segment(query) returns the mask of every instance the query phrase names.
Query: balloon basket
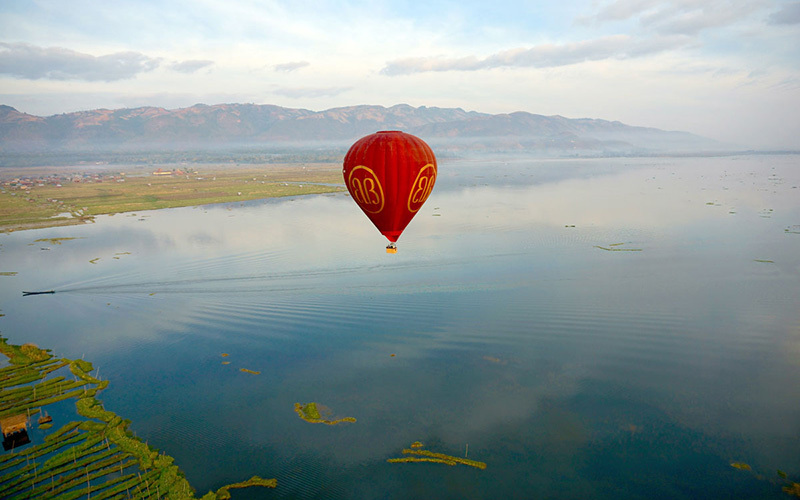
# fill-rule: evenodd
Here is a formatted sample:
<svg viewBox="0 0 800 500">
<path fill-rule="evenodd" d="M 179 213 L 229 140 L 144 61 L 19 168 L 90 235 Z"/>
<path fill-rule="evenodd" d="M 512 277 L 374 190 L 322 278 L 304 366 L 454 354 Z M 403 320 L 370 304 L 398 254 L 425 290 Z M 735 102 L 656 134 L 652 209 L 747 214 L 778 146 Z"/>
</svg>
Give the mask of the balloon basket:
<svg viewBox="0 0 800 500">
<path fill-rule="evenodd" d="M 395 244 L 394 243 L 390 243 L 386 248 L 386 253 L 392 254 L 396 254 L 397 252 L 397 248 Z"/>
</svg>

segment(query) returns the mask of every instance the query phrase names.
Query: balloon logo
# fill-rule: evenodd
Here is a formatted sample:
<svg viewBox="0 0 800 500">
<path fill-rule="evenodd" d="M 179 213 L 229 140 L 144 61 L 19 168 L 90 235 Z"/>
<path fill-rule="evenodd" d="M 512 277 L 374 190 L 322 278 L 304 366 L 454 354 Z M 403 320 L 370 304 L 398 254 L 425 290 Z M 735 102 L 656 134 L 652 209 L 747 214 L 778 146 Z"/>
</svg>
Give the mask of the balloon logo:
<svg viewBox="0 0 800 500">
<path fill-rule="evenodd" d="M 357 166 L 350 171 L 347 184 L 352 197 L 353 197 L 364 212 L 374 214 L 379 213 L 383 210 L 384 204 L 383 190 L 380 182 L 375 173 L 369 168 L 365 166 Z"/>
<path fill-rule="evenodd" d="M 438 171 L 435 157 L 430 147 L 418 137 L 398 131 L 381 131 L 362 138 L 353 144 L 345 156 L 343 164 L 343 177 L 348 190 L 353 199 L 375 226 L 390 242 L 386 252 L 396 253 L 396 241 L 430 195 L 435 183 Z"/>
</svg>

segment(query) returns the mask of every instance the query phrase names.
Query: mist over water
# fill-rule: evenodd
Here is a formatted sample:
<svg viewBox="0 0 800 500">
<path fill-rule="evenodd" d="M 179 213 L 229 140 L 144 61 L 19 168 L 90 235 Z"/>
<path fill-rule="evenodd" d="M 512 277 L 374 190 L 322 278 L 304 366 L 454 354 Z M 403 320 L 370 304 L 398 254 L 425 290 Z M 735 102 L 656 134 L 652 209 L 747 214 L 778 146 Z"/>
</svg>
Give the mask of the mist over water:
<svg viewBox="0 0 800 500">
<path fill-rule="evenodd" d="M 347 195 L 337 194 L 103 216 L 91 225 L 0 234 L 0 270 L 19 274 L 0 277 L 0 332 L 14 343 L 33 342 L 62 356 L 89 359 L 112 384 L 99 395 L 107 408 L 130 420 L 137 436 L 174 458 L 199 494 L 255 475 L 278 478 L 277 498 L 786 498 L 777 469 L 800 482 L 800 356 L 800 156 L 735 157 L 441 162 L 435 191 L 399 240 L 397 255 L 384 254 L 385 241 Z M 430 463 L 386 463 L 419 439 L 429 450 L 486 462 L 486 470 Z M 331 426 L 310 424 L 297 417 L 292 405 L 314 401 L 329 407 L 334 416 L 354 416 L 358 422 Z M 21 290 L 52 290 L 54 295 L 22 297 Z M 263 491 L 241 490 L 235 498 L 261 498 Z M 752 472 L 731 467 L 732 461 L 750 464 Z M 49 238 L 75 238 L 56 245 Z"/>
</svg>

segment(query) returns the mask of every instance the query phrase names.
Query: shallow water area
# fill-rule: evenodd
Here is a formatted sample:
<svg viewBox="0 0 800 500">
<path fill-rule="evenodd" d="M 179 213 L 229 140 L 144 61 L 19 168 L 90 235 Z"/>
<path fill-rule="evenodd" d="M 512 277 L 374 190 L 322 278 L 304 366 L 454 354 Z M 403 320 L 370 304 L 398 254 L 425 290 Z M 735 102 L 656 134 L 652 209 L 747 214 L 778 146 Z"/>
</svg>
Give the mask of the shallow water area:
<svg viewBox="0 0 800 500">
<path fill-rule="evenodd" d="M 256 475 L 279 479 L 275 491 L 235 491 L 235 498 L 787 498 L 778 470 L 800 482 L 800 156 L 555 160 L 511 159 L 442 162 L 435 190 L 398 242 L 398 254 L 384 253 L 385 240 L 344 193 L 98 217 L 95 224 L 0 234 L 0 332 L 14 343 L 33 342 L 64 357 L 89 359 L 112 384 L 100 396 L 106 408 L 129 420 L 136 435 L 175 459 L 199 494 Z M 486 462 L 486 469 L 438 463 L 389 463 L 417 440 L 430 451 Z M 298 418 L 293 406 L 313 401 L 357 422 L 318 426 Z M 56 294 L 22 297 L 22 290 L 55 290 Z M 750 472 L 730 465 L 747 462 Z"/>
</svg>

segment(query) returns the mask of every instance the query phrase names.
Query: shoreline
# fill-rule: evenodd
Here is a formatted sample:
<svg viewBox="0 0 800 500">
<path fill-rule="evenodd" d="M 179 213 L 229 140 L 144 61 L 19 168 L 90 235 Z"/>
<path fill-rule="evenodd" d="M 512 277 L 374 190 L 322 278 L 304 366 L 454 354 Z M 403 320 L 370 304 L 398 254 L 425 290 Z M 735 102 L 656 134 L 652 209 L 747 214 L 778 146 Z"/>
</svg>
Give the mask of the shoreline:
<svg viewBox="0 0 800 500">
<path fill-rule="evenodd" d="M 109 165 L 97 165 L 74 167 L 21 167 L 14 169 L 0 169 L 0 233 L 92 223 L 96 216 L 131 212 L 216 204 L 293 196 L 339 192 L 346 191 L 341 176 L 341 166 L 337 163 L 305 163 L 301 164 L 238 165 L 185 165 L 137 166 L 133 169 L 113 168 Z"/>
</svg>

